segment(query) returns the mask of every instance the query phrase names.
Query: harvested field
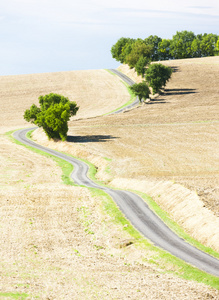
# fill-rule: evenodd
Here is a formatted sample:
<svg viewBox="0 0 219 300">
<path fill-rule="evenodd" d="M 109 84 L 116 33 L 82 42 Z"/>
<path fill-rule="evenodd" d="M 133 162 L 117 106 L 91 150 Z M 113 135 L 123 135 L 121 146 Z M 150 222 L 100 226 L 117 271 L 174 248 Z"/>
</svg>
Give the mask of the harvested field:
<svg viewBox="0 0 219 300">
<path fill-rule="evenodd" d="M 63 185 L 60 181 L 60 170 L 51 160 L 36 154 L 1 137 L 2 148 L 0 161 L 1 177 L 1 191 L 0 195 L 1 205 L 0 215 L 1 223 L 1 230 L 0 299 L 10 299 L 9 294 L 27 295 L 27 299 L 134 299 L 142 298 L 155 299 L 170 299 L 217 299 L 219 295 L 218 291 L 201 284 L 180 279 L 170 274 L 163 274 L 162 268 L 149 262 L 156 254 L 151 251 L 145 250 L 134 244 L 126 245 L 130 238 L 120 226 L 115 226 L 109 216 L 103 212 L 100 198 L 92 196 L 88 190 L 81 188 Z M 174 266 L 170 264 L 168 268 L 174 270 Z"/>
<path fill-rule="evenodd" d="M 112 136 L 106 141 L 98 143 L 91 142 L 83 143 L 83 147 L 103 155 L 111 159 L 112 176 L 117 179 L 112 182 L 118 187 L 126 179 L 136 179 L 140 181 L 131 186 L 131 180 L 125 185 L 139 191 L 142 185 L 146 186 L 148 181 L 149 187 L 151 182 L 163 181 L 165 186 L 166 180 L 181 184 L 193 192 L 194 200 L 197 193 L 203 203 L 200 214 L 211 212 L 212 217 L 208 218 L 211 224 L 218 224 L 219 208 L 219 153 L 218 149 L 219 143 L 219 109 L 217 91 L 219 79 L 219 57 L 203 58 L 162 62 L 173 68 L 174 72 L 170 81 L 167 85 L 164 94 L 156 98 L 149 103 L 125 113 L 92 120 L 92 122 L 86 120 L 82 121 L 72 122 L 71 135 L 77 135 L 81 137 L 95 135 Z M 208 227 L 203 226 L 206 220 L 200 216 L 196 209 L 193 214 L 197 216 L 197 224 L 192 228 L 185 226 L 186 230 L 202 243 L 206 243 L 206 236 L 218 241 L 214 246 L 210 240 L 207 244 L 219 251 L 218 239 L 219 235 L 218 226 L 213 231 L 209 232 Z M 187 222 L 183 219 L 181 215 L 168 209 L 171 198 L 163 200 L 157 202 L 183 225 Z M 184 212 L 185 217 L 190 210 L 189 206 Z M 119 68 L 126 72 L 127 66 Z M 129 76 L 136 80 L 136 75 L 130 75 L 129 71 Z M 186 188 L 184 196 L 190 192 Z M 181 202 L 183 197 L 179 196 L 178 202 Z M 181 190 L 179 194 L 183 195 Z"/>
<path fill-rule="evenodd" d="M 0 88 L 1 110 L 3 114 L 0 121 L 0 129 L 3 131 L 11 128 L 13 129 L 22 127 L 29 125 L 23 118 L 24 111 L 29 108 L 33 103 L 37 105 L 39 104 L 38 97 L 49 93 L 56 93 L 61 94 L 76 102 L 82 109 L 79 110 L 76 118 L 87 118 L 107 113 L 113 110 L 117 107 L 124 105 L 129 99 L 125 86 L 121 83 L 119 78 L 115 76 L 109 76 L 108 72 L 104 70 L 97 70 L 91 71 L 86 71 L 62 72 L 26 75 L 6 76 L 0 76 Z"/>
<path fill-rule="evenodd" d="M 34 133 L 34 137 L 41 143 L 89 160 L 98 167 L 98 177 L 116 186 L 127 187 L 151 193 L 164 209 L 168 210 L 177 221 L 181 218 L 167 200 L 173 184 L 181 195 L 173 200 L 180 202 L 186 193 L 195 190 L 203 197 L 194 199 L 201 210 L 196 211 L 199 219 L 203 211 L 203 200 L 211 218 L 218 216 L 218 170 L 219 154 L 216 150 L 218 146 L 218 107 L 216 99 L 216 89 L 219 73 L 219 61 L 217 57 L 209 59 L 167 62 L 177 70 L 167 87 L 167 93 L 161 96 L 151 103 L 120 115 L 86 119 L 81 119 L 106 113 L 128 102 L 129 95 L 119 79 L 103 70 L 0 77 L 0 91 L 2 114 L 0 127 L 1 139 L 0 167 L 2 175 L 0 181 L 1 193 L 0 225 L 3 233 L 1 237 L 0 298 L 4 299 L 10 293 L 28 294 L 27 299 L 73 299 L 219 299 L 218 291 L 198 283 L 184 280 L 170 274 L 163 274 L 163 263 L 160 259 L 156 265 L 151 262 L 156 254 L 135 244 L 128 243 L 130 236 L 122 227 L 113 223 L 111 218 L 103 209 L 99 195 L 93 196 L 89 190 L 71 186 L 66 186 L 61 183 L 61 171 L 51 159 L 45 158 L 11 142 L 3 133 L 9 130 L 29 126 L 23 119 L 23 111 L 33 103 L 38 103 L 37 96 L 51 92 L 61 93 L 76 101 L 80 107 L 79 115 L 70 122 L 69 138 L 68 142 L 62 143 L 47 142 L 39 129 Z M 187 225 L 189 232 L 194 233 L 195 221 Z M 219 232 L 215 222 L 211 227 L 212 232 Z M 199 82 L 203 76 L 203 69 L 207 72 L 205 80 Z M 175 267 L 170 263 L 168 269 L 174 271 Z M 209 240 L 204 242 L 216 245 L 215 241 Z M 155 182 L 160 189 L 153 190 Z M 184 190 L 178 183 L 190 188 Z M 195 73 L 197 77 L 191 83 Z"/>
</svg>

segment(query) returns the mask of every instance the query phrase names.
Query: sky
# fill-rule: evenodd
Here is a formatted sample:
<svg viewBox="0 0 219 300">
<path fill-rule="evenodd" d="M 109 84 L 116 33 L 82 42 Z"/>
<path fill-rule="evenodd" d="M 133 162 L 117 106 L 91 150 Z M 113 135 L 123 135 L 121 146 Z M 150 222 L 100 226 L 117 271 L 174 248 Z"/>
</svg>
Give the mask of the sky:
<svg viewBox="0 0 219 300">
<path fill-rule="evenodd" d="M 116 68 L 121 64 L 112 58 L 110 50 L 120 37 L 141 38 L 143 39 L 151 35 L 157 35 L 162 38 L 171 38 L 178 31 L 186 30 L 192 31 L 196 34 L 203 33 L 210 33 L 219 34 L 219 0 L 186 0 L 182 1 L 164 0 L 155 0 L 151 1 L 143 0 L 54 0 L 1 0 L 0 5 L 0 75 L 12 75 L 64 71 L 97 69 Z"/>
</svg>

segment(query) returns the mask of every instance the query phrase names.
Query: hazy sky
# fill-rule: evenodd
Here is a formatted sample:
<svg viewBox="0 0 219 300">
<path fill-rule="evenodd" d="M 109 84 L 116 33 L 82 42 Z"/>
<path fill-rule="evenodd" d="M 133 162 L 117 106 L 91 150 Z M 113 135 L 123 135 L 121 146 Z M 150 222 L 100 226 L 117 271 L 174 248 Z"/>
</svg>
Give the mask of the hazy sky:
<svg viewBox="0 0 219 300">
<path fill-rule="evenodd" d="M 219 0 L 186 0 L 182 1 L 164 0 L 154 0 L 150 1 L 142 0 L 62 0 L 1 0 L 0 7 L 0 34 L 1 38 L 0 57 L 0 75 L 22 74 L 74 70 L 109 68 L 117 67 L 119 63 L 112 59 L 110 51 L 111 47 L 120 37 L 145 38 L 151 35 L 157 35 L 163 38 L 171 38 L 178 31 L 187 30 L 196 33 L 214 33 L 219 35 Z"/>
</svg>

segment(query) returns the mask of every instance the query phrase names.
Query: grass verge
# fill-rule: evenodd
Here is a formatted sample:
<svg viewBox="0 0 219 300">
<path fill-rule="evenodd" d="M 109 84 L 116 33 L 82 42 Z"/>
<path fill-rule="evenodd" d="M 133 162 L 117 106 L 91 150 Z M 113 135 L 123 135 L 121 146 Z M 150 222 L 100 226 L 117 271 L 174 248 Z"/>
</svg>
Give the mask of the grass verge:
<svg viewBox="0 0 219 300">
<path fill-rule="evenodd" d="M 28 296 L 29 298 L 29 295 L 25 293 L 6 293 L 0 292 L 0 298 L 3 299 L 10 299 L 25 300 Z"/>
<path fill-rule="evenodd" d="M 149 196 L 141 192 L 137 191 L 131 191 L 137 194 L 142 198 L 143 198 L 150 208 L 152 210 L 158 215 L 160 219 L 162 219 L 165 224 L 173 231 L 187 242 L 204 252 L 208 253 L 210 255 L 215 257 L 219 260 L 219 253 L 215 251 L 211 248 L 205 246 L 199 242 L 188 235 L 176 222 L 171 219 L 168 213 L 161 209 L 159 205 Z"/>
<path fill-rule="evenodd" d="M 132 225 L 124 216 L 110 196 L 100 189 L 89 188 L 93 196 L 97 196 L 101 198 L 103 210 L 110 216 L 113 222 L 123 228 L 135 241 L 136 246 L 149 251 L 153 251 L 154 254 L 152 258 L 148 259 L 146 255 L 145 259 L 149 262 L 158 265 L 162 269 L 164 273 L 170 273 L 175 274 L 182 278 L 190 280 L 194 280 L 198 282 L 203 283 L 219 290 L 219 282 L 218 277 L 216 277 L 200 270 L 186 263 L 180 259 L 153 245 L 136 230 Z M 150 197 L 143 193 L 137 191 L 133 191 L 140 195 L 148 204 L 153 211 L 173 230 L 187 241 L 204 251 L 218 258 L 219 254 L 211 249 L 204 246 L 199 243 L 186 234 L 184 232 L 176 223 L 169 218 L 168 214 L 161 209 Z M 13 141 L 37 153 L 45 156 L 54 159 L 61 168 L 63 173 L 62 177 L 63 183 L 74 185 L 73 181 L 69 177 L 73 169 L 71 164 L 44 152 L 25 145 L 19 142 L 12 137 L 13 130 L 5 134 Z M 88 175 L 90 179 L 102 185 L 103 183 L 97 181 L 95 177 L 97 170 L 94 165 L 87 161 L 79 159 L 89 165 L 89 171 Z M 27 137 L 31 137 L 31 132 L 29 132 Z"/>
<path fill-rule="evenodd" d="M 143 237 L 124 216 L 110 196 L 101 190 L 95 189 L 90 189 L 92 195 L 97 196 L 102 199 L 102 209 L 104 213 L 108 214 L 111 218 L 111 222 L 119 226 L 123 230 L 127 232 L 134 241 L 135 247 L 145 250 L 146 254 L 143 260 L 156 265 L 161 269 L 161 273 L 167 273 L 179 276 L 179 277 L 187 280 L 196 281 L 200 283 L 203 283 L 212 287 L 219 290 L 219 281 L 218 277 L 212 275 L 198 269 L 194 267 L 180 259 L 174 256 L 162 249 L 157 247 L 150 243 L 150 241 Z M 149 251 L 153 254 L 148 256 L 147 253 Z"/>
<path fill-rule="evenodd" d="M 108 113 L 107 113 L 103 115 L 108 115 L 113 113 L 133 103 L 133 102 L 136 97 L 134 93 L 130 90 L 130 88 L 129 83 L 128 85 L 125 81 L 121 80 L 122 84 L 124 84 L 127 89 L 127 90 L 130 95 L 130 100 L 122 106 Z M 118 76 L 117 75 L 109 70 L 106 69 L 106 71 L 107 71 L 114 76 Z"/>
<path fill-rule="evenodd" d="M 71 174 L 73 170 L 73 166 L 69 163 L 59 158 L 42 151 L 26 145 L 14 139 L 12 135 L 16 130 L 12 131 L 10 131 L 5 134 L 7 136 L 15 143 L 19 145 L 21 145 L 34 152 L 49 158 L 53 159 L 61 169 L 62 171 L 62 176 L 61 178 L 64 184 L 71 185 L 75 185 L 73 181 L 70 177 L 70 173 Z M 27 133 L 27 137 L 30 138 L 33 131 L 34 130 L 32 130 Z"/>
</svg>

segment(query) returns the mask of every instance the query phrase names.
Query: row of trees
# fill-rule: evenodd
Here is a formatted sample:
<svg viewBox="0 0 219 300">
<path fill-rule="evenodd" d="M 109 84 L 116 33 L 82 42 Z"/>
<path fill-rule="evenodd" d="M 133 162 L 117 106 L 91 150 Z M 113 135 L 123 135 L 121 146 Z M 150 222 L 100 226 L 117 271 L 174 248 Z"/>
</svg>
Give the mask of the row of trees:
<svg viewBox="0 0 219 300">
<path fill-rule="evenodd" d="M 122 37 L 112 46 L 111 51 L 112 57 L 119 61 L 119 62 L 128 64 L 130 68 L 135 68 L 138 74 L 143 76 L 145 71 L 144 67 L 152 61 L 159 61 L 173 59 L 179 59 L 199 57 L 213 56 L 219 54 L 219 36 L 215 34 L 200 34 L 196 35 L 191 31 L 182 31 L 177 33 L 170 39 L 163 39 L 155 35 L 152 35 L 145 39 L 139 39 L 126 38 Z"/>
<path fill-rule="evenodd" d="M 140 103 L 144 99 L 148 98 L 151 92 L 149 87 L 151 87 L 153 94 L 160 92 L 161 88 L 165 86 L 167 82 L 170 78 L 172 73 L 172 69 L 161 64 L 157 63 L 151 64 L 151 60 L 152 61 L 158 60 L 158 44 L 161 39 L 156 36 L 151 36 L 145 40 L 137 39 L 137 40 L 126 38 L 121 38 L 111 49 L 112 56 L 122 63 L 128 64 L 130 68 L 135 68 L 138 75 L 141 75 L 144 80 L 138 84 L 134 84 L 130 89 L 135 95 L 139 97 Z"/>
<path fill-rule="evenodd" d="M 167 82 L 170 78 L 172 73 L 172 69 L 159 63 L 153 63 L 155 64 L 150 64 L 146 71 L 144 79 L 141 83 L 132 85 L 130 88 L 133 93 L 137 96 L 139 97 L 140 103 L 144 98 L 145 100 L 150 97 L 149 96 L 151 92 L 149 87 L 151 87 L 152 91 L 153 94 L 160 93 L 161 89 L 161 88 L 166 87 L 165 86 Z"/>
<path fill-rule="evenodd" d="M 141 75 L 144 80 L 142 83 L 132 85 L 131 90 L 139 97 L 140 101 L 149 97 L 150 91 L 149 87 L 151 87 L 153 94 L 160 92 L 161 88 L 165 86 L 167 82 L 170 78 L 172 73 L 172 69 L 161 64 L 150 64 L 150 62 L 174 59 L 180 59 L 211 56 L 219 55 L 219 36 L 215 34 L 200 34 L 196 35 L 191 31 L 182 31 L 177 33 L 170 39 L 163 39 L 155 35 L 152 35 L 145 39 L 141 39 L 121 38 L 112 46 L 111 51 L 112 57 L 123 64 L 127 64 L 131 69 L 134 68 L 138 75 Z"/>
</svg>

